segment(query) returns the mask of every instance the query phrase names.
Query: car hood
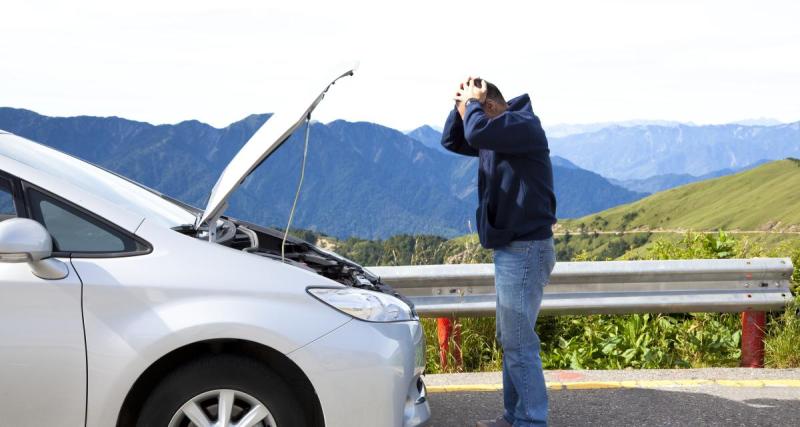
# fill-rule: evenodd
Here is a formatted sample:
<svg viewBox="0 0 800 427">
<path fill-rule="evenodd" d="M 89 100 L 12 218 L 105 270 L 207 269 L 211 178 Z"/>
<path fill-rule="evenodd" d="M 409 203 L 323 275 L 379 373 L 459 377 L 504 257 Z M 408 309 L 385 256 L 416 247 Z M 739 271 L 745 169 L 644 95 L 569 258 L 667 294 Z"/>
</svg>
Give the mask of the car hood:
<svg viewBox="0 0 800 427">
<path fill-rule="evenodd" d="M 224 170 L 213 187 L 205 209 L 194 225 L 196 229 L 221 215 L 226 207 L 228 198 L 259 165 L 292 135 L 294 131 L 298 129 L 306 119 L 310 119 L 311 113 L 323 99 L 329 88 L 341 78 L 353 75 L 358 65 L 346 66 L 319 81 L 320 85 L 315 88 L 322 88 L 322 92 L 314 92 L 306 96 L 302 96 L 290 101 L 284 107 L 277 111 L 264 123 L 238 152 Z"/>
</svg>

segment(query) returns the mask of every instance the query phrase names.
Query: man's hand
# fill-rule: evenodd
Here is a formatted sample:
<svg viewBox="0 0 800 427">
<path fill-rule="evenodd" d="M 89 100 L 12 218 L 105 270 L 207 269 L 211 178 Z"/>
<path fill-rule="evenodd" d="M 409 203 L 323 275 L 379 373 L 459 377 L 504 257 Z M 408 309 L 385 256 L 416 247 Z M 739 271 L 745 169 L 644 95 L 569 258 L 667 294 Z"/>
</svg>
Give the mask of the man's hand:
<svg viewBox="0 0 800 427">
<path fill-rule="evenodd" d="M 474 98 L 478 100 L 481 104 L 485 103 L 487 90 L 485 83 L 478 87 L 474 78 L 469 77 L 465 82 L 461 83 L 454 99 L 458 102 L 465 104 L 467 100 Z"/>
</svg>

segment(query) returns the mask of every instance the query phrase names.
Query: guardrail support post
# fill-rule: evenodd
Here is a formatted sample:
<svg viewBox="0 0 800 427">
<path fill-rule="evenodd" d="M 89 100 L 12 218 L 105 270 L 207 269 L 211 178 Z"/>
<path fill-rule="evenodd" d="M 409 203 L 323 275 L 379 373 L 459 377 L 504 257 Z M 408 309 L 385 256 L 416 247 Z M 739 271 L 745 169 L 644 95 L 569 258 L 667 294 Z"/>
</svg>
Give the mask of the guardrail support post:
<svg viewBox="0 0 800 427">
<path fill-rule="evenodd" d="M 742 335 L 741 342 L 742 348 L 741 367 L 760 368 L 764 368 L 764 342 L 766 323 L 766 312 L 741 312 L 742 326 Z"/>
<path fill-rule="evenodd" d="M 450 339 L 453 339 L 455 346 L 452 352 L 455 362 L 457 370 L 463 370 L 463 363 L 461 349 L 461 329 L 460 325 L 455 318 L 445 318 L 441 317 L 437 319 L 437 334 L 440 353 L 440 365 L 443 371 L 447 369 L 448 361 L 448 355 L 450 352 Z"/>
</svg>

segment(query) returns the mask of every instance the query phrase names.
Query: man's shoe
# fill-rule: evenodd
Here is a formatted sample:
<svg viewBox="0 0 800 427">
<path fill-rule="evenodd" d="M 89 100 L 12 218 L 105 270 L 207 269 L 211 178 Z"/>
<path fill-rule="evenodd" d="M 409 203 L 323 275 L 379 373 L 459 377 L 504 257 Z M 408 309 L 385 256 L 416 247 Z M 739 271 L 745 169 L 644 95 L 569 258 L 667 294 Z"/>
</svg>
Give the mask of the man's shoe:
<svg viewBox="0 0 800 427">
<path fill-rule="evenodd" d="M 513 427 L 502 415 L 494 420 L 486 420 L 476 422 L 476 427 Z"/>
</svg>

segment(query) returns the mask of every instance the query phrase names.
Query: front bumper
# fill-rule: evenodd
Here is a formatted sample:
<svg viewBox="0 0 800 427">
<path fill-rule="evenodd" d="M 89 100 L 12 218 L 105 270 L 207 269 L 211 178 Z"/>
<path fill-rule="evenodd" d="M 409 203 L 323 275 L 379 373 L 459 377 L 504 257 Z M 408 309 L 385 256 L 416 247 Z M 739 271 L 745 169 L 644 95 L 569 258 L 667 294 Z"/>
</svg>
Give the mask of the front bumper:
<svg viewBox="0 0 800 427">
<path fill-rule="evenodd" d="M 420 323 L 416 321 L 393 323 L 374 323 L 353 320 L 306 346 L 287 355 L 307 374 L 320 400 L 327 427 L 383 426 L 392 427 L 413 427 L 425 425 L 430 417 L 430 410 L 424 384 L 421 377 L 425 364 L 425 348 L 424 335 Z"/>
</svg>

